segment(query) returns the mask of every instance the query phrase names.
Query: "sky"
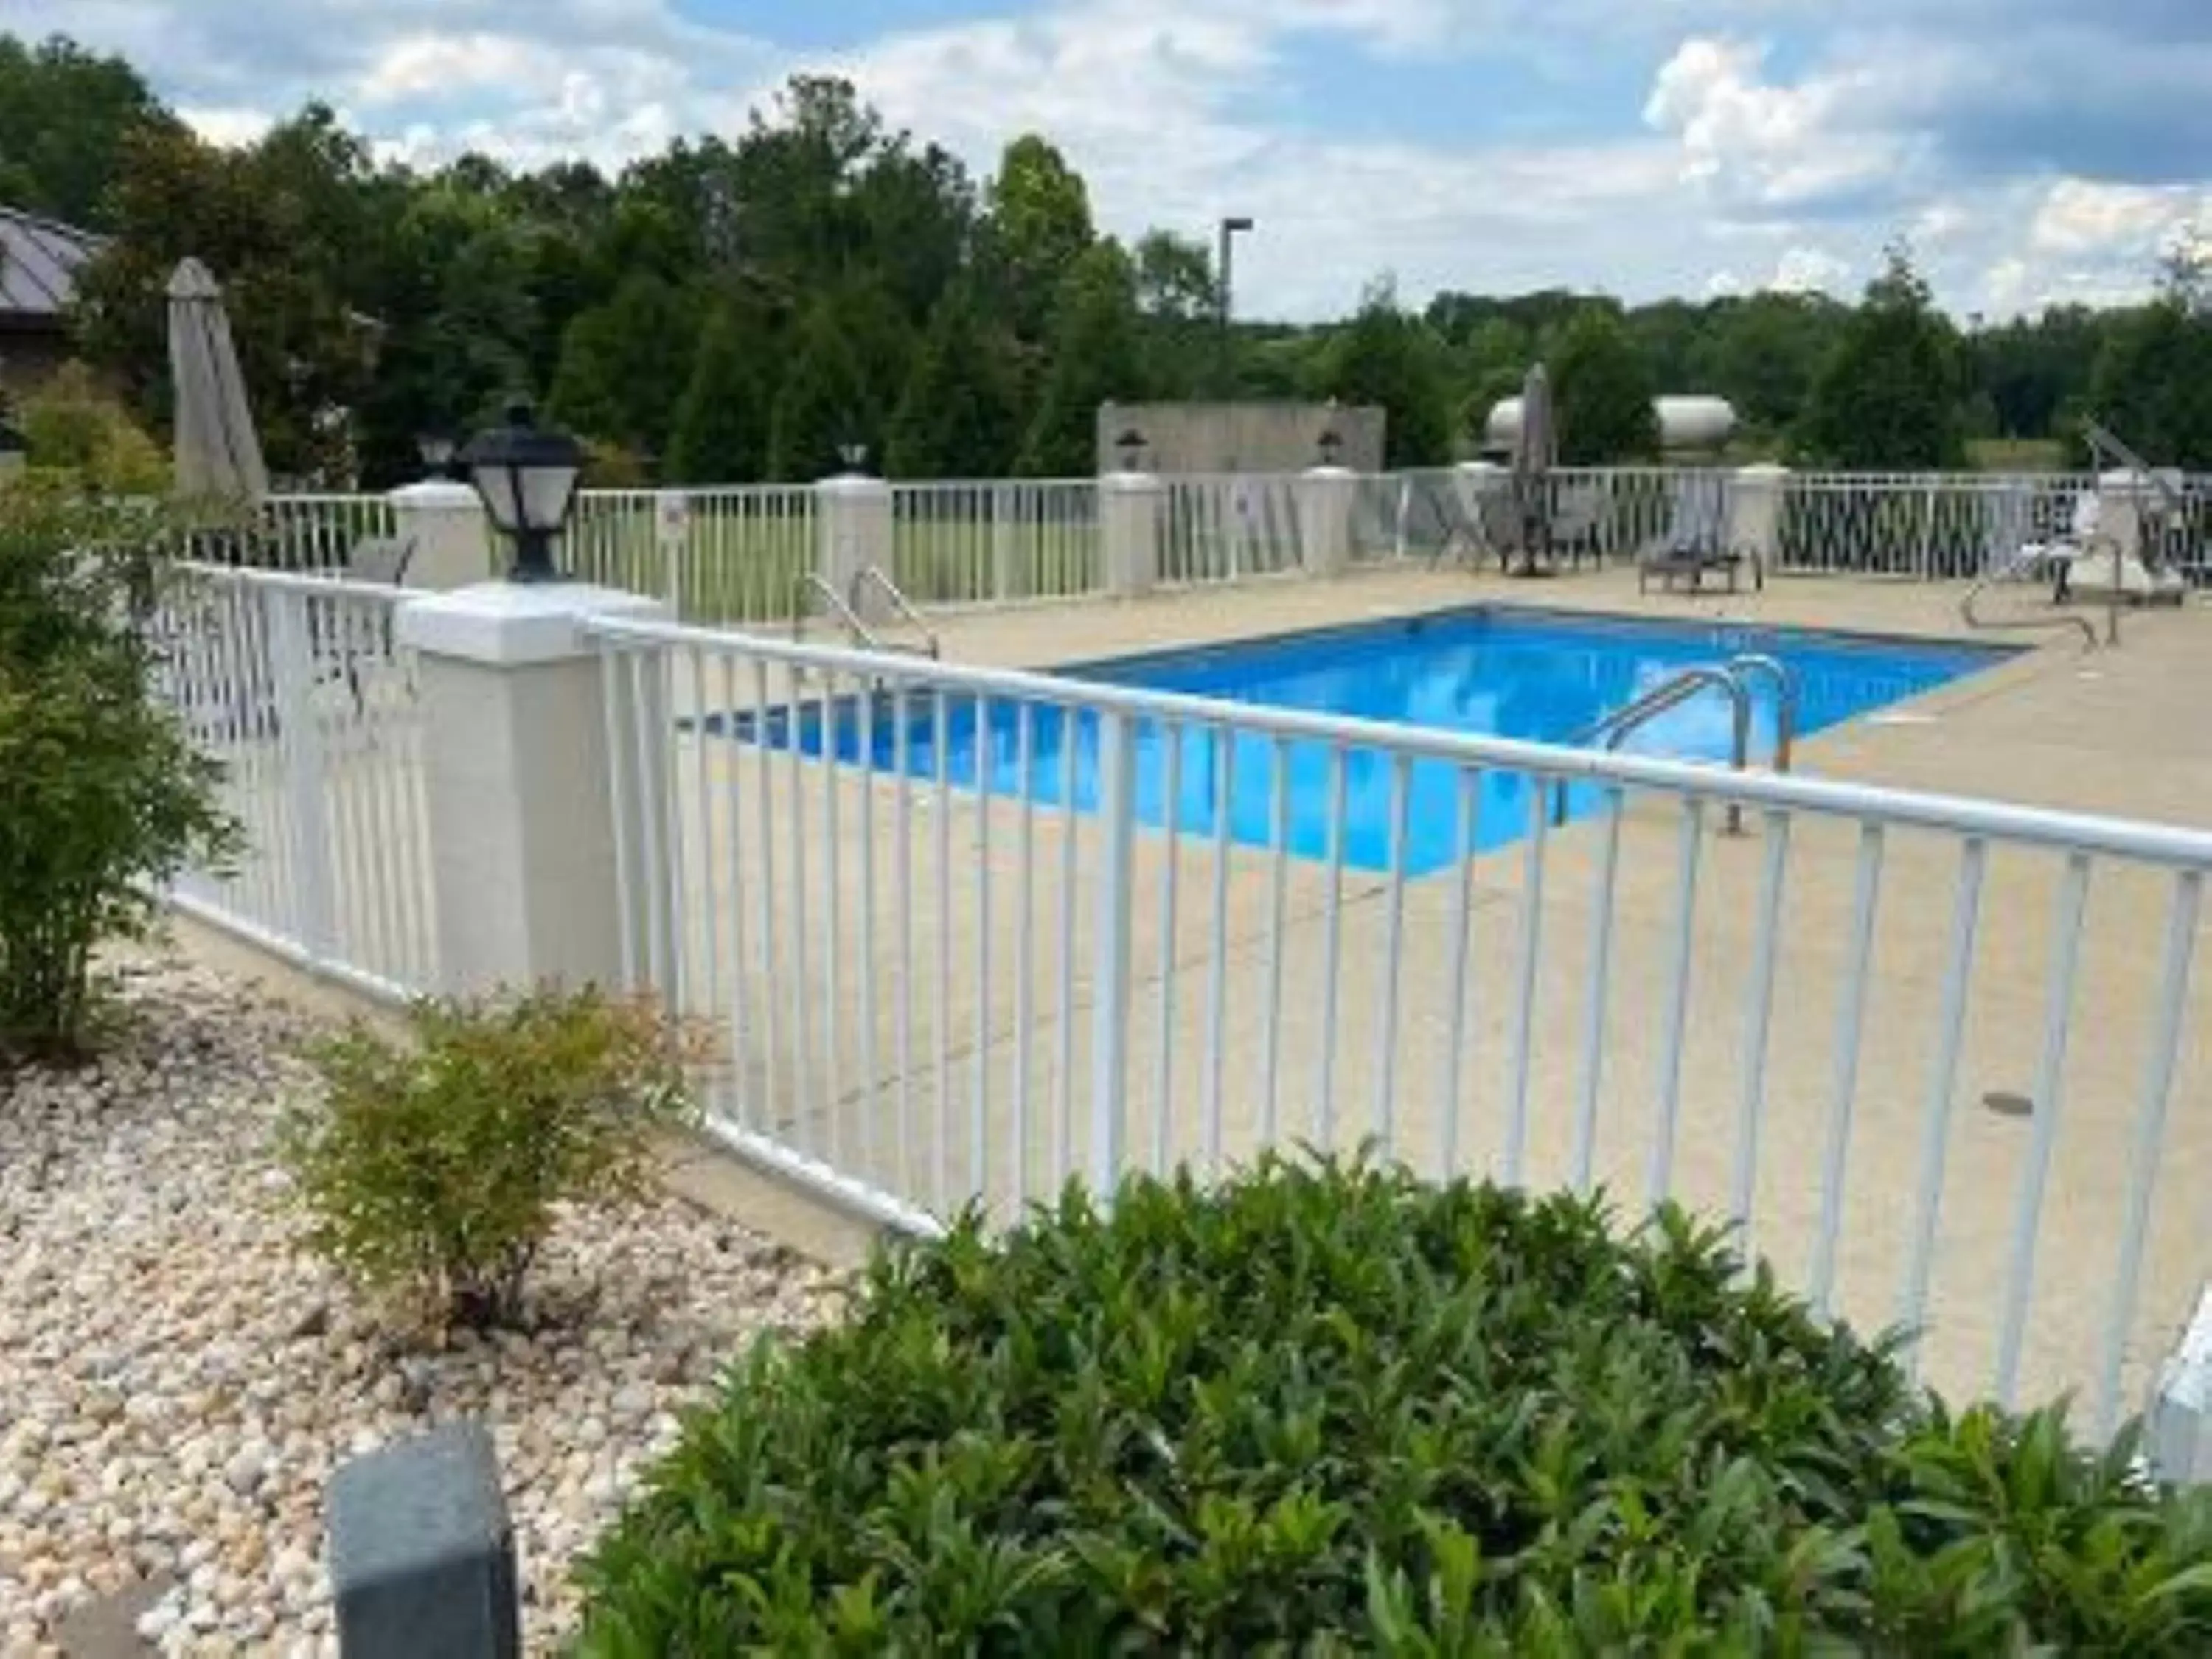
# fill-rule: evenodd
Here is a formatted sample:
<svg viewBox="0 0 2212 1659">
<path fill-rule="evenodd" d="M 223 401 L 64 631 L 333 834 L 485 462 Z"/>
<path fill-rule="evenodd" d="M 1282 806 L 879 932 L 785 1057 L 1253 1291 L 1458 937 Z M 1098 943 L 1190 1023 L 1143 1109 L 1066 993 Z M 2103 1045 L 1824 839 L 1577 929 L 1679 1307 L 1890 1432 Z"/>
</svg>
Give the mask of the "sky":
<svg viewBox="0 0 2212 1659">
<path fill-rule="evenodd" d="M 1634 301 L 1781 288 L 1855 294 L 1890 240 L 1901 235 L 1954 312 L 2004 317 L 2056 301 L 2120 300 L 2148 287 L 2160 251 L 2187 223 L 2212 228 L 2212 0 L 0 0 L 0 31 L 63 33 L 127 55 L 207 135 L 236 140 L 318 96 L 390 155 L 427 164 L 473 147 L 526 165 L 575 155 L 612 167 L 684 134 L 735 131 L 793 71 L 843 73 L 895 124 L 945 144 L 983 176 L 1007 140 L 1030 129 L 1049 136 L 1085 175 L 1101 225 L 1127 234 L 1156 225 L 1203 236 L 1224 212 L 1257 219 L 1237 251 L 1238 313 L 1304 320 L 1343 313 L 1382 274 L 1413 304 L 1442 287 L 1497 294 L 1551 285 L 1608 291 Z"/>
</svg>

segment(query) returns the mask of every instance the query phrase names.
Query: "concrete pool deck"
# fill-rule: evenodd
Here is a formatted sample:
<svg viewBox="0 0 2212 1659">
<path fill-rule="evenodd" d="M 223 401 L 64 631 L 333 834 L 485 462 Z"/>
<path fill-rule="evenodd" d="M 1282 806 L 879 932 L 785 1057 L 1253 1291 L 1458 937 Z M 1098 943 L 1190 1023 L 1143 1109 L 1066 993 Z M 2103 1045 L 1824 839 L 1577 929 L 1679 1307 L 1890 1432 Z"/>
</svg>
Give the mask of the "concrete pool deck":
<svg viewBox="0 0 2212 1659">
<path fill-rule="evenodd" d="M 1019 808 L 954 791 L 943 813 L 915 786 L 902 890 L 895 783 L 841 768 L 835 834 L 823 817 L 823 768 L 773 759 L 780 865 L 760 912 L 757 835 L 736 852 L 756 957 L 763 915 L 777 928 L 777 972 L 748 972 L 754 1121 L 921 1201 L 980 1187 L 1002 1212 L 1048 1186 L 1061 1141 L 1079 1150 L 1087 1133 L 1095 826 L 1040 808 L 1027 829 L 1030 970 L 1019 972 L 1024 885 Z M 1528 860 L 1518 841 L 1474 859 L 1464 1063 L 1448 1106 L 1457 866 L 1405 884 L 1397 985 L 1387 988 L 1388 878 L 1349 870 L 1334 902 L 1319 862 L 1288 861 L 1279 1021 L 1270 1021 L 1272 857 L 1238 846 L 1218 878 L 1209 840 L 1177 837 L 1174 927 L 1167 931 L 1165 843 L 1144 832 L 1134 855 L 1130 1043 L 1122 1126 L 1132 1159 L 1249 1156 L 1264 1139 L 1322 1137 L 1344 1148 L 1376 1133 L 1421 1168 L 1442 1167 L 1449 1120 L 1455 1168 L 1495 1170 L 1510 1123 L 1514 967 L 1527 915 Z M 1955 586 L 1784 577 L 1759 594 L 1638 595 L 1630 570 L 1529 581 L 1413 568 L 937 618 L 951 661 L 1033 668 L 1484 603 L 2031 646 L 2010 660 L 1806 740 L 1797 769 L 1821 776 L 2200 826 L 2212 821 L 2212 619 L 2201 609 L 2124 615 L 2121 648 L 2083 654 L 2078 633 L 1969 630 Z M 1539 1185 L 1565 1180 L 1581 1099 L 1595 1099 L 1595 1172 L 1626 1208 L 1641 1202 L 1662 1096 L 1664 1000 L 1678 926 L 1681 816 L 1671 801 L 1632 799 L 1623 817 L 1598 1078 L 1584 1075 L 1601 827 L 1585 818 L 1547 836 L 1528 1069 L 1527 1178 Z M 2101 867 L 2093 884 L 2021 1373 L 2022 1398 L 2092 1387 L 2106 1321 L 2171 880 L 2160 872 Z M 1948 1115 L 1925 1370 L 1949 1392 L 1985 1389 L 1997 1345 L 2016 1191 L 2033 1130 L 1984 1098 L 2030 1092 L 2039 1052 L 2061 856 L 2008 850 L 1990 858 L 1957 1091 Z M 1865 1327 L 1897 1317 L 1922 1157 L 1931 1060 L 1960 859 L 1954 837 L 1897 831 L 1887 836 L 1835 1264 L 1836 1307 Z M 1756 1176 L 1753 1240 L 1795 1285 L 1816 1252 L 1860 836 L 1855 823 L 1800 818 L 1792 833 Z M 1732 1180 L 1763 835 L 1729 836 L 1703 824 L 1673 1182 L 1686 1201 L 1719 1213 Z M 2200 949 L 2123 1385 L 2130 1410 L 2212 1266 L 2211 953 Z M 696 767 L 754 811 L 758 757 L 680 741 L 679 796 L 697 811 Z M 795 998 L 792 848 L 805 842 L 810 998 Z M 808 1101 L 835 1091 L 834 1110 L 798 1106 L 790 1049 L 800 1014 L 810 1020 Z M 866 860 L 876 897 L 866 1011 L 858 927 Z M 823 930 L 834 887 L 841 939 L 836 994 L 825 985 Z M 784 1049 L 773 1079 L 757 1052 L 771 1002 Z M 727 915 L 714 930 L 726 1001 L 738 942 Z M 1318 1100 L 1324 1024 L 1337 1032 L 1327 1114 Z M 1058 963 L 1071 950 L 1073 1006 L 1062 1048 Z M 1332 910 L 1341 972 L 1333 1012 L 1324 969 Z M 694 970 L 705 948 L 696 881 L 689 890 Z M 1202 1103 L 1219 1099 L 1218 1148 L 1208 1146 Z M 1212 921 L 1218 879 L 1224 921 L 1218 978 Z M 803 836 L 782 823 L 799 777 Z M 1280 1120 L 1262 1121 L 1268 1079 L 1280 1088 Z M 900 1007 L 908 1023 L 908 1066 L 896 1063 Z M 1073 868 L 1075 904 L 1061 910 L 1062 869 Z M 1385 1121 L 1377 1079 L 1388 1070 L 1395 1097 Z M 902 890 L 910 957 L 894 938 Z M 717 831 L 691 857 L 729 853 Z"/>
</svg>

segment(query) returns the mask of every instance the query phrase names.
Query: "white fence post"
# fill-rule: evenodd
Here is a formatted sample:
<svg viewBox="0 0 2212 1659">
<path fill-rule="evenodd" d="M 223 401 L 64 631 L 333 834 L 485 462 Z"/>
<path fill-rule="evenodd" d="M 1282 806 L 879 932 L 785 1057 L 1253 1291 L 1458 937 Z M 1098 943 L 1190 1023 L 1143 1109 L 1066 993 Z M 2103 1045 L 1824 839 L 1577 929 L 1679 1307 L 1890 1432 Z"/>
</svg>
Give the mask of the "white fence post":
<svg viewBox="0 0 2212 1659">
<path fill-rule="evenodd" d="M 1160 550 L 1166 489 L 1162 480 L 1152 474 L 1127 471 L 1103 475 L 1099 481 L 1103 562 L 1106 592 L 1118 597 L 1133 597 L 1149 592 L 1158 583 L 1161 562 Z"/>
<path fill-rule="evenodd" d="M 270 586 L 260 592 L 270 651 L 276 708 L 286 763 L 284 769 L 291 857 L 299 913 L 293 920 L 297 936 L 313 957 L 327 960 L 336 955 L 337 935 L 331 826 L 326 791 L 329 777 L 328 753 L 316 708 L 310 601 L 306 595 Z"/>
<path fill-rule="evenodd" d="M 427 833 L 443 989 L 464 994 L 552 980 L 617 985 L 624 978 L 623 889 L 655 899 L 618 866 L 616 812 L 628 810 L 633 824 L 665 815 L 616 800 L 608 739 L 608 675 L 581 625 L 588 617 L 662 619 L 668 608 L 657 599 L 579 583 L 486 584 L 410 603 L 398 611 L 398 637 L 419 653 L 424 719 Z M 665 790 L 665 721 L 653 715 L 659 698 L 642 703 L 639 736 L 660 739 L 638 756 L 637 775 L 655 791 Z"/>
<path fill-rule="evenodd" d="M 1753 554 L 1761 570 L 1771 573 L 1776 568 L 1780 553 L 1780 530 L 1782 510 L 1790 474 L 1790 468 L 1771 462 L 1761 462 L 1739 468 L 1734 477 L 1729 523 L 1730 549 Z"/>
<path fill-rule="evenodd" d="M 890 575 L 893 567 L 893 501 L 891 487 L 882 479 L 858 473 L 846 473 L 821 480 L 815 487 L 819 504 L 817 573 L 844 602 L 854 603 L 854 585 L 861 572 L 872 566 Z M 888 611 L 880 591 L 872 588 L 859 597 L 857 609 L 864 622 L 884 621 Z"/>
<path fill-rule="evenodd" d="M 1110 1202 L 1124 1165 L 1131 957 L 1135 779 L 1135 734 L 1131 717 L 1108 710 L 1098 715 L 1099 862 L 1095 894 L 1091 1124 L 1089 1182 L 1100 1202 Z"/>
<path fill-rule="evenodd" d="M 431 479 L 404 486 L 388 494 L 398 537 L 413 544 L 404 574 L 405 586 L 444 592 L 491 580 L 495 574 L 487 514 L 474 488 L 453 481 Z"/>
<path fill-rule="evenodd" d="M 1356 474 L 1339 466 L 1320 465 L 1308 469 L 1296 479 L 1295 492 L 1301 563 L 1309 576 L 1334 576 L 1342 574 L 1351 563 L 1352 516 L 1358 480 Z"/>
<path fill-rule="evenodd" d="M 662 490 L 656 493 L 654 505 L 654 525 L 656 544 L 662 563 L 662 592 L 675 615 L 683 616 L 684 560 L 690 536 L 691 516 L 690 496 L 682 490 Z"/>
</svg>

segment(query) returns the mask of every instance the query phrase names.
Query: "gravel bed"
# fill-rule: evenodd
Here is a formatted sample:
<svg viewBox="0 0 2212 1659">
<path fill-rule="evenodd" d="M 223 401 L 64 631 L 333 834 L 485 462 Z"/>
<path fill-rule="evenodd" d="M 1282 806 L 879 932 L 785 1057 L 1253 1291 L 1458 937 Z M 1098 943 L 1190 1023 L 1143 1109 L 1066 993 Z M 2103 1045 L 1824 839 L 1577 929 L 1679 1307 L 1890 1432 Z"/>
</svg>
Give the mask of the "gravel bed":
<svg viewBox="0 0 2212 1659">
<path fill-rule="evenodd" d="M 763 1330 L 802 1328 L 835 1312 L 837 1278 L 750 1233 L 667 1197 L 633 1213 L 565 1217 L 538 1267 L 535 1329 L 437 1349 L 388 1337 L 348 1290 L 296 1249 L 266 1145 L 279 1102 L 307 1082 L 290 1049 L 313 1028 L 302 1016 L 205 969 L 168 957 L 123 964 L 128 1027 L 99 1062 L 78 1070 L 0 1073 L 0 1654 L 46 1654 L 71 1612 L 140 1580 L 175 1583 L 138 1620 L 139 1632 L 165 1653 L 334 1653 L 320 1508 L 326 1477 L 344 1459 L 462 1415 L 489 1421 L 500 1454 L 522 1558 L 526 1645 L 545 1652 L 574 1627 L 568 1565 L 617 1512 L 641 1466 L 670 1444 L 679 1411 Z"/>
</svg>

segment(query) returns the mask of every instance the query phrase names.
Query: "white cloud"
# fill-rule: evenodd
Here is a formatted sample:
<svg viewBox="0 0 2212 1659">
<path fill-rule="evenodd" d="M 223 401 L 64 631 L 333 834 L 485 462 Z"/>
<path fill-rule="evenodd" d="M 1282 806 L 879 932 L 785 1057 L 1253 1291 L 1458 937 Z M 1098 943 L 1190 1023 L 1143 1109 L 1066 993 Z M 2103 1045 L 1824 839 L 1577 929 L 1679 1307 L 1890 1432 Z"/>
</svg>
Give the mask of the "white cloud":
<svg viewBox="0 0 2212 1659">
<path fill-rule="evenodd" d="M 1805 246 L 1792 246 L 1784 250 L 1773 274 L 1765 286 L 1771 291 L 1791 294 L 1826 293 L 1833 295 L 1843 293 L 1851 271 L 1849 263 L 1821 250 Z"/>
</svg>

